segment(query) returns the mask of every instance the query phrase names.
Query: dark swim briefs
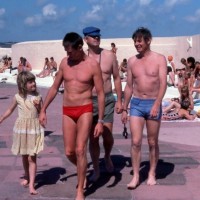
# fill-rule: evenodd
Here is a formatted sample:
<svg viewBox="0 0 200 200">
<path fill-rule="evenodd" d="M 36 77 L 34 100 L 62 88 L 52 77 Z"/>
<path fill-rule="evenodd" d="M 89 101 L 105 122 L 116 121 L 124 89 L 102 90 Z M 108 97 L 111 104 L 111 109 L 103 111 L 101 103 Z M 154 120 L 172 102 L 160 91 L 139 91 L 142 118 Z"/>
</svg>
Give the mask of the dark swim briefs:
<svg viewBox="0 0 200 200">
<path fill-rule="evenodd" d="M 69 106 L 70 107 L 66 106 L 63 106 L 63 115 L 65 115 L 71 118 L 76 122 L 77 122 L 77 121 L 82 114 L 90 112 L 92 113 L 93 111 L 93 104 L 91 103 L 89 104 L 78 106 L 71 106 L 73 107 Z"/>
<path fill-rule="evenodd" d="M 161 106 L 160 106 L 158 114 L 156 117 L 151 117 L 150 114 L 152 107 L 155 101 L 155 99 L 142 99 L 133 97 L 131 100 L 130 111 L 130 116 L 135 116 L 144 118 L 145 120 L 149 119 L 154 120 L 160 120 L 162 115 L 162 110 Z"/>
</svg>

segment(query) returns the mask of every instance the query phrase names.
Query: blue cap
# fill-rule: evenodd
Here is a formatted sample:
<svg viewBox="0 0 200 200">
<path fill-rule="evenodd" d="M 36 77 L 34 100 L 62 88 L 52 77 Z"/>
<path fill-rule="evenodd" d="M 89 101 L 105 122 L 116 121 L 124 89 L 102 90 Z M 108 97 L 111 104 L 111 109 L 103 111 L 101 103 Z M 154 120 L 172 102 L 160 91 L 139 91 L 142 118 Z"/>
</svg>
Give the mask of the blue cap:
<svg viewBox="0 0 200 200">
<path fill-rule="evenodd" d="M 84 36 L 101 36 L 100 31 L 100 29 L 95 27 L 87 27 L 83 29 L 83 32 Z"/>
</svg>

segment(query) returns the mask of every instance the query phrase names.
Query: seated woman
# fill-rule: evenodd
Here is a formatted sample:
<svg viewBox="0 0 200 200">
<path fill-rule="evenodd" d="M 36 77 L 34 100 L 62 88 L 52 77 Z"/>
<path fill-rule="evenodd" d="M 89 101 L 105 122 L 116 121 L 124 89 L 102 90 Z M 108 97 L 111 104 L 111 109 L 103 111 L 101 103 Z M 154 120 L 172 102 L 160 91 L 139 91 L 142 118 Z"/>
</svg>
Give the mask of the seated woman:
<svg viewBox="0 0 200 200">
<path fill-rule="evenodd" d="M 42 71 L 38 74 L 36 76 L 40 78 L 43 78 L 50 75 L 51 71 L 51 68 L 50 63 L 48 58 L 46 56 L 44 66 Z"/>
<path fill-rule="evenodd" d="M 32 71 L 32 67 L 30 63 L 25 59 L 27 58 L 21 57 L 20 58 L 19 63 L 17 69 L 18 69 L 18 73 L 20 73 L 22 71 Z"/>
<path fill-rule="evenodd" d="M 181 96 L 180 100 L 175 100 L 177 101 L 172 100 L 168 105 L 164 104 L 167 106 L 163 106 L 163 114 L 162 119 L 165 120 L 174 120 L 181 119 L 194 120 L 196 117 L 196 115 L 191 115 L 190 112 L 194 107 L 193 99 L 189 91 L 187 86 L 183 86 L 185 87 L 181 88 Z"/>
<path fill-rule="evenodd" d="M 9 68 L 8 57 L 7 56 L 3 58 L 3 64 L 1 68 L 0 69 L 0 73 L 6 72 L 4 71 Z"/>
</svg>

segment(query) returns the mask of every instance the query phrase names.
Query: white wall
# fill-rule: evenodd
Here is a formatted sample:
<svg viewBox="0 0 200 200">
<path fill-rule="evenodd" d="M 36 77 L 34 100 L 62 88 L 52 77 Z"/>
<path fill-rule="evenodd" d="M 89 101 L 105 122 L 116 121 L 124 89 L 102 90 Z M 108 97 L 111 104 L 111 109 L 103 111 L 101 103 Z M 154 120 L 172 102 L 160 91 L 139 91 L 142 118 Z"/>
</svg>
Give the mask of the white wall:
<svg viewBox="0 0 200 200">
<path fill-rule="evenodd" d="M 26 57 L 28 61 L 32 64 L 33 69 L 42 69 L 44 64 L 44 58 L 53 56 L 55 60 L 59 64 L 62 58 L 66 56 L 66 53 L 63 48 L 61 40 L 56 40 L 54 41 L 41 41 L 27 42 L 19 43 L 12 45 L 12 54 L 13 66 L 17 65 L 18 61 L 21 56 Z M 192 48 L 188 49 L 189 45 L 186 39 L 191 37 L 178 37 L 157 37 L 153 38 L 151 46 L 152 50 L 160 53 L 166 56 L 171 55 L 173 56 L 176 67 L 180 67 L 180 60 L 182 57 L 186 58 L 192 55 L 196 60 L 200 61 L 200 35 L 193 35 L 192 38 L 193 43 Z M 101 47 L 106 49 L 110 49 L 110 43 L 113 42 L 115 43 L 118 49 L 117 56 L 119 63 L 124 59 L 122 58 L 128 58 L 133 55 L 137 53 L 135 50 L 133 42 L 131 38 L 115 38 L 113 39 L 101 39 Z M 88 46 L 84 45 L 84 49 L 86 50 Z"/>
</svg>

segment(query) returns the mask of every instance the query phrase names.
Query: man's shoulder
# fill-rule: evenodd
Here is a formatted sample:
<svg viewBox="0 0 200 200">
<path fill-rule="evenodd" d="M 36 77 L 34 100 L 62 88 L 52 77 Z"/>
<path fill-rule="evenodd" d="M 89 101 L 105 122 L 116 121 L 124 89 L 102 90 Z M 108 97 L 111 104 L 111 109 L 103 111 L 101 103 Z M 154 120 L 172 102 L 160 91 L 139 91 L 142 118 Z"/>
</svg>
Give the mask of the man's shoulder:
<svg viewBox="0 0 200 200">
<path fill-rule="evenodd" d="M 153 56 L 160 57 L 160 58 L 164 58 L 166 57 L 162 54 L 157 52 L 151 51 Z"/>
<path fill-rule="evenodd" d="M 111 50 L 103 49 L 102 48 L 101 55 L 106 56 L 115 57 L 115 55 Z"/>
<path fill-rule="evenodd" d="M 133 62 L 138 59 L 137 55 L 138 56 L 138 54 L 136 55 L 134 55 L 130 57 L 129 56 L 128 63 Z"/>
<path fill-rule="evenodd" d="M 91 72 L 94 71 L 96 71 L 97 68 L 100 68 L 99 64 L 96 60 L 89 56 L 88 55 L 84 61 L 83 65 L 88 68 L 89 68 Z"/>
</svg>

